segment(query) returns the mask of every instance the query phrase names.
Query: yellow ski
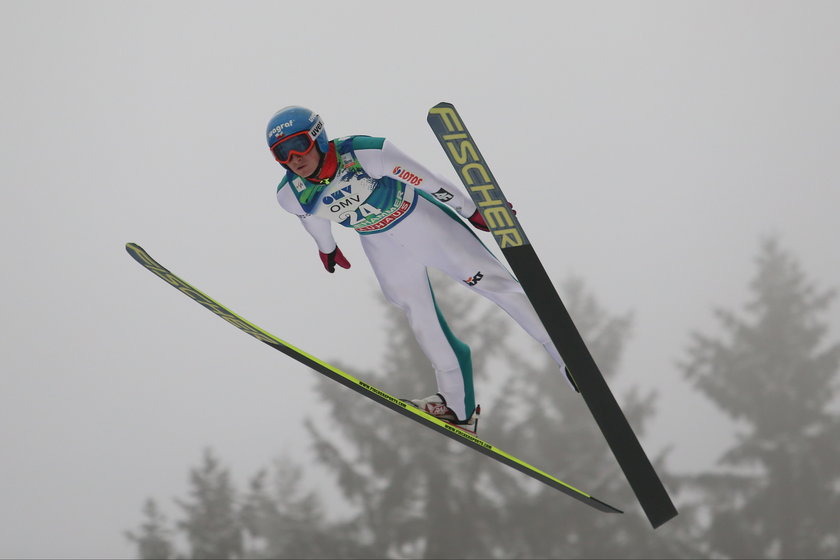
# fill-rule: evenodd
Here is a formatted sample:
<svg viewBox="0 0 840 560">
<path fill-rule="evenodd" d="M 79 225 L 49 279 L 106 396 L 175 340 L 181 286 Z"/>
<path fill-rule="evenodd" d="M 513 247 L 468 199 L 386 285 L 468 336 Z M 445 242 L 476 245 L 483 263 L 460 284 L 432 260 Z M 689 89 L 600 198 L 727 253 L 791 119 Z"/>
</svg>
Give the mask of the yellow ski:
<svg viewBox="0 0 840 560">
<path fill-rule="evenodd" d="M 473 435 L 444 422 L 420 410 L 389 394 L 358 379 L 282 340 L 244 319 L 183 280 L 158 263 L 137 244 L 128 243 L 125 248 L 133 258 L 147 269 L 195 301 L 246 333 L 306 365 L 315 371 L 419 423 L 523 473 L 600 511 L 612 513 L 622 513 L 622 511 L 518 459 Z"/>
</svg>

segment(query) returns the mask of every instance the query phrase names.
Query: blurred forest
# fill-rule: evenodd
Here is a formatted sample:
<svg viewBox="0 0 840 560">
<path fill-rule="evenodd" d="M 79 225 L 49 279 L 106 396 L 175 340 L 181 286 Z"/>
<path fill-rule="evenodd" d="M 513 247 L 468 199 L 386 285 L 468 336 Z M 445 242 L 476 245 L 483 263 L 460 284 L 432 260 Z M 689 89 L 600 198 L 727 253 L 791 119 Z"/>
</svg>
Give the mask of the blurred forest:
<svg viewBox="0 0 840 560">
<path fill-rule="evenodd" d="M 719 328 L 713 333 L 692 332 L 679 366 L 686 379 L 737 426 L 736 438 L 710 472 L 688 475 L 670 471 L 665 455 L 651 458 L 681 514 L 654 532 L 636 504 L 634 497 L 582 399 L 569 389 L 553 361 L 534 352 L 524 357 L 505 341 L 516 324 L 493 306 L 476 306 L 460 287 L 433 279 L 438 299 L 453 331 L 468 335 L 485 414 L 480 435 L 489 442 L 566 481 L 629 511 L 623 515 L 602 514 L 359 396 L 328 380 L 317 383 L 318 396 L 329 404 L 330 421 L 306 422 L 316 457 L 341 492 L 352 513 L 336 519 L 322 488 L 302 484 L 302 466 L 283 456 L 252 476 L 247 488 L 237 488 L 225 463 L 209 448 L 189 473 L 186 494 L 165 505 L 152 497 L 143 505 L 138 526 L 126 533 L 140 559 L 201 558 L 787 558 L 840 558 L 840 415 L 837 408 L 840 343 L 830 341 L 825 316 L 830 310 L 834 293 L 814 286 L 792 255 L 771 238 L 760 243 L 747 303 L 740 309 L 712 309 Z M 631 315 L 606 311 L 580 280 L 570 279 L 558 289 L 607 379 L 614 378 L 633 327 Z M 388 343 L 379 372 L 357 371 L 337 360 L 334 365 L 399 397 L 433 393 L 433 374 L 400 313 L 389 313 Z M 656 419 L 658 394 L 634 391 L 616 396 L 640 439 Z M 690 436 L 677 444 L 691 446 Z"/>
</svg>

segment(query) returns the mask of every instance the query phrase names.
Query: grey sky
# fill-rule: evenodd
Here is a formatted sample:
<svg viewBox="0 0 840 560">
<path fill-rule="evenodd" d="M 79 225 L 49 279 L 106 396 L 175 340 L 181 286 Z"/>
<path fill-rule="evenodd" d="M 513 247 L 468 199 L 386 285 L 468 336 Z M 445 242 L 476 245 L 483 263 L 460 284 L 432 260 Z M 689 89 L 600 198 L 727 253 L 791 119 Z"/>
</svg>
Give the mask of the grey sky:
<svg viewBox="0 0 840 560">
<path fill-rule="evenodd" d="M 314 375 L 220 321 L 137 266 L 122 249 L 125 242 L 136 241 L 172 270 L 258 325 L 320 357 L 372 368 L 380 365 L 381 313 L 375 281 L 352 231 L 335 231 L 353 269 L 327 275 L 306 232 L 273 199 L 280 171 L 263 144 L 263 127 L 276 108 L 296 103 L 319 110 L 332 137 L 357 133 L 384 136 L 437 171 L 455 177 L 425 121 L 426 109 L 443 100 L 456 104 L 555 282 L 576 273 L 611 313 L 633 311 L 636 329 L 614 389 L 659 390 L 661 415 L 643 443 L 652 453 L 672 444 L 671 466 L 684 471 L 707 468 L 732 432 L 681 380 L 676 366 L 693 328 L 712 329 L 711 307 L 744 304 L 760 236 L 774 233 L 823 287 L 840 287 L 837 211 L 840 206 L 839 4 L 828 2 L 533 3 L 502 8 L 482 3 L 378 3 L 66 3 L 4 2 L 0 7 L 0 58 L 3 70 L 0 232 L 3 262 L 0 392 L 0 557 L 110 557 L 134 553 L 120 533 L 138 523 L 143 499 L 154 494 L 168 509 L 205 445 L 214 447 L 239 477 L 248 476 L 282 453 L 306 454 L 306 439 L 299 418 L 320 412 L 311 390 Z M 706 437 L 684 440 L 697 425 L 712 426 Z M 834 307 L 832 337 L 838 339 L 840 319 Z M 368 333 L 357 328 L 362 316 L 372 321 Z"/>
</svg>

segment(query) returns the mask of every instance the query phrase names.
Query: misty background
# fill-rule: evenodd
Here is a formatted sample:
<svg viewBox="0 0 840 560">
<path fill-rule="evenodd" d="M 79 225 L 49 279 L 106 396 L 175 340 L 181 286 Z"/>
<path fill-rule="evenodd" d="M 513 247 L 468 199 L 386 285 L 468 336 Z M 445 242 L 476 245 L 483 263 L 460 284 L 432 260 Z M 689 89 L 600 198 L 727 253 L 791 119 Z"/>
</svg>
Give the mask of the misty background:
<svg viewBox="0 0 840 560">
<path fill-rule="evenodd" d="M 166 4 L 6 2 L 0 5 L 3 79 L 0 227 L 3 259 L 0 412 L 0 557 L 134 557 L 136 549 L 123 533 L 139 525 L 143 503 L 152 495 L 176 518 L 175 497 L 186 493 L 189 472 L 211 447 L 243 487 L 254 473 L 282 456 L 305 466 L 301 485 L 318 488 L 337 516 L 352 511 L 328 469 L 318 464 L 306 418 L 322 432 L 338 434 L 318 376 L 219 320 L 139 267 L 124 251 L 125 241 L 137 242 L 172 271 L 262 328 L 327 361 L 339 362 L 368 380 L 382 374 L 391 317 L 353 232 L 333 230 L 353 268 L 326 275 L 310 238 L 273 197 L 281 171 L 264 144 L 264 124 L 278 108 L 295 103 L 318 110 L 331 137 L 353 134 L 386 136 L 421 162 L 456 179 L 425 121 L 427 109 L 442 100 L 456 105 L 564 300 L 563 280 L 576 277 L 612 316 L 632 315 L 632 328 L 609 384 L 621 402 L 630 391 L 657 394 L 655 417 L 647 420 L 641 444 L 673 473 L 702 475 L 736 439 L 737 426 L 688 382 L 681 368 L 694 331 L 723 336 L 714 308 L 740 310 L 749 299 L 762 239 L 772 235 L 822 290 L 840 286 L 836 254 L 840 131 L 838 5 L 830 2 L 646 3 L 459 4 L 327 3 Z M 840 339 L 840 317 L 836 303 L 824 314 L 830 344 Z M 513 328 L 505 343 L 534 355 L 535 343 Z M 506 375 L 515 366 L 496 356 L 485 368 Z M 433 389 L 429 371 L 398 373 Z M 539 467 L 565 480 L 562 457 Z M 482 430 L 505 415 L 486 407 Z M 346 391 L 339 402 L 358 408 L 360 397 Z M 482 341 L 464 332 L 462 338 L 475 347 Z M 639 510 L 631 497 L 616 506 Z"/>
</svg>

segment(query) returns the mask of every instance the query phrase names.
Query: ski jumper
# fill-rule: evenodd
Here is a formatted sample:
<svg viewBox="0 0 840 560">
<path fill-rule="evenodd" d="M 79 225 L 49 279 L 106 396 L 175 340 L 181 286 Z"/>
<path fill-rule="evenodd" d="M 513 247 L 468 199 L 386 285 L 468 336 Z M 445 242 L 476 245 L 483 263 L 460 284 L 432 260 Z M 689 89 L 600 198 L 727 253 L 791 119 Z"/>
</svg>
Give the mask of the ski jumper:
<svg viewBox="0 0 840 560">
<path fill-rule="evenodd" d="M 277 200 L 285 210 L 298 216 L 322 253 L 330 253 L 338 247 L 331 232 L 331 221 L 354 229 L 360 234 L 362 246 L 386 298 L 404 311 L 419 345 L 435 369 L 438 391 L 459 419 L 468 419 L 476 407 L 469 347 L 453 335 L 436 303 L 427 272 L 428 267 L 439 269 L 463 285 L 494 302 L 545 348 L 562 369 L 564 363 L 518 282 L 457 215 L 467 218 L 475 212 L 476 205 L 465 193 L 403 153 L 386 139 L 363 136 L 351 136 L 330 141 L 336 150 L 339 165 L 333 180 L 315 183 L 288 171 L 277 190 Z"/>
</svg>

